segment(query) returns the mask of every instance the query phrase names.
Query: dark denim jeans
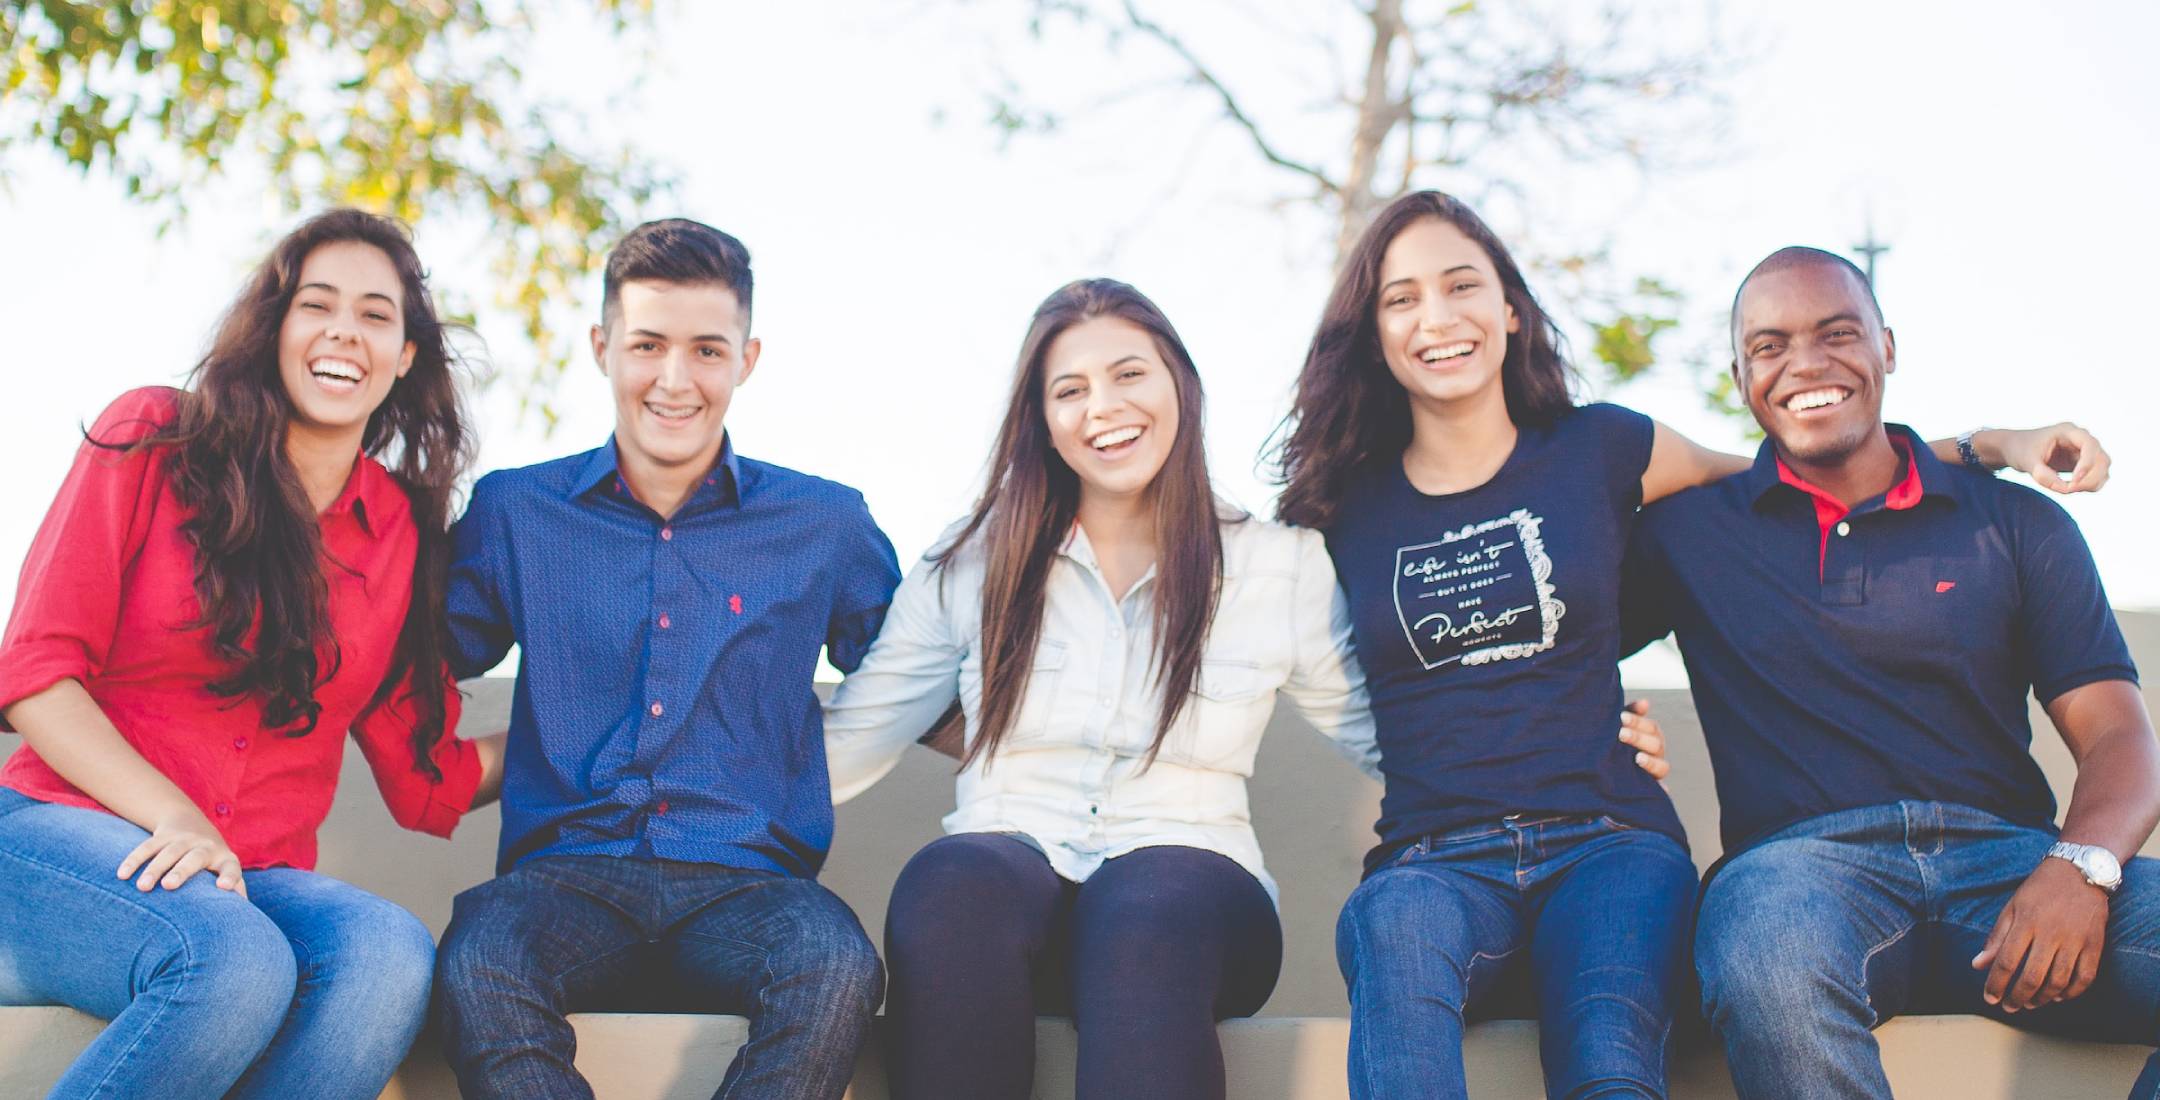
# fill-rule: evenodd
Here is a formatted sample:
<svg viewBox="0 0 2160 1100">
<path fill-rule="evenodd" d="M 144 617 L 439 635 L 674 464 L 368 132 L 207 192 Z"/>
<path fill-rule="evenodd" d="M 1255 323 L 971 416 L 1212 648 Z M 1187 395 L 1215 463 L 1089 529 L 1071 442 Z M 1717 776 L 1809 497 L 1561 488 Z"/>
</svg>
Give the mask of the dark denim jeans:
<svg viewBox="0 0 2160 1100">
<path fill-rule="evenodd" d="M 2160 861 L 2130 860 L 2112 908 L 2096 984 L 2075 1000 L 2008 1015 L 1984 1003 L 1985 973 L 1970 967 L 2011 895 L 2041 861 L 2055 835 L 1953 803 L 1903 802 L 1834 813 L 1803 821 L 1740 853 L 1713 877 L 1705 893 L 1695 945 L 1706 1014 L 1723 1043 L 1741 1098 L 1846 1098 L 1891 1096 L 1871 1028 L 1899 1012 L 1983 1014 L 2024 1028 L 2081 1038 L 2145 1044 L 2160 1042 Z M 2160 1056 L 2155 1056 L 2135 1085 L 2133 1097 L 2160 1097 Z"/>
<path fill-rule="evenodd" d="M 432 937 L 419 919 L 393 903 L 321 874 L 285 867 L 245 872 L 248 897 L 216 888 L 213 875 L 199 872 L 178 889 L 143 892 L 114 873 L 121 860 L 148 836 L 144 830 L 112 814 L 37 801 L 0 788 L 0 1004 L 65 1004 L 111 1021 L 56 1084 L 52 1097 L 152 1097 L 193 1100 L 305 1097 L 329 1100 L 372 1100 L 383 1090 L 425 1020 L 433 955 Z"/>
<path fill-rule="evenodd" d="M 1474 1015 L 1508 972 L 1527 970 L 1539 1008 L 1541 1060 L 1549 1097 L 1665 1096 L 1666 1056 L 1674 1010 L 1687 983 L 1685 953 L 1696 883 L 1695 868 L 1682 847 L 1668 836 L 1599 818 L 1514 818 L 1429 837 L 1374 872 L 1350 896 L 1337 927 L 1337 950 L 1352 1004 L 1349 1068 L 1351 1095 L 1358 1100 L 1467 1096 L 1461 1049 L 1465 1015 Z"/>
<path fill-rule="evenodd" d="M 466 1098 L 590 1098 L 591 1089 L 573 1067 L 574 1035 L 564 1016 L 572 1011 L 686 1011 L 741 1014 L 750 1018 L 749 1039 L 730 1066 L 715 1100 L 837 1100 L 845 1090 L 883 989 L 882 967 L 855 914 L 815 880 L 708 865 L 622 857 L 557 856 L 534 858 L 460 895 L 438 956 L 438 1002 L 446 1053 Z"/>
</svg>

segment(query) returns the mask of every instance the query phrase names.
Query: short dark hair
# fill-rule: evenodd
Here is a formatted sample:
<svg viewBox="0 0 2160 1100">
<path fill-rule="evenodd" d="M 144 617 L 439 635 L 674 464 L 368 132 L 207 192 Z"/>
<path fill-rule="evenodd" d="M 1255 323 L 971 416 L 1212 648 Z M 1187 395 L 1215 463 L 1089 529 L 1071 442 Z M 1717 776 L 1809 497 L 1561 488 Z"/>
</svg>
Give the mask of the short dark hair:
<svg viewBox="0 0 2160 1100">
<path fill-rule="evenodd" d="M 717 284 L 730 290 L 737 298 L 747 331 L 751 314 L 753 281 L 749 251 L 736 237 L 691 219 L 673 218 L 648 222 L 630 231 L 609 252 L 603 278 L 603 327 L 611 324 L 620 307 L 620 288 L 624 282 L 646 280 L 688 285 Z"/>
<path fill-rule="evenodd" d="M 1738 310 L 1746 289 L 1756 277 L 1797 267 L 1825 264 L 1843 269 L 1863 291 L 1879 326 L 1884 323 L 1884 315 L 1871 282 L 1864 271 L 1845 256 L 1822 249 L 1807 246 L 1791 245 L 1776 250 L 1752 268 L 1736 289 L 1730 310 L 1728 328 L 1737 344 Z"/>
</svg>

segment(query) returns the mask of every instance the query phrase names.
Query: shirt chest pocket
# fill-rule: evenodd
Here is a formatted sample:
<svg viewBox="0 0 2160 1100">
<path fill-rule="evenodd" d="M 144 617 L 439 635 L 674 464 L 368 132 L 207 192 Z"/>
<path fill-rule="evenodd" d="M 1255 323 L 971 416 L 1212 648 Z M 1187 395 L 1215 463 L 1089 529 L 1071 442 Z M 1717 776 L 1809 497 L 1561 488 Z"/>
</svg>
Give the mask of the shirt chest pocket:
<svg viewBox="0 0 2160 1100">
<path fill-rule="evenodd" d="M 1194 683 L 1194 692 L 1179 722 L 1179 734 L 1168 747 L 1180 750 L 1177 754 L 1198 765 L 1214 767 L 1247 765 L 1266 723 L 1271 694 L 1263 666 L 1257 661 L 1238 659 L 1204 659 Z"/>
<path fill-rule="evenodd" d="M 1038 644 L 1024 692 L 1003 740 L 1006 744 L 1051 742 L 1059 740 L 1059 728 L 1072 724 L 1065 712 L 1071 708 L 1064 701 L 1073 691 L 1067 681 L 1071 673 L 1069 647 L 1064 643 L 1045 639 Z"/>
</svg>

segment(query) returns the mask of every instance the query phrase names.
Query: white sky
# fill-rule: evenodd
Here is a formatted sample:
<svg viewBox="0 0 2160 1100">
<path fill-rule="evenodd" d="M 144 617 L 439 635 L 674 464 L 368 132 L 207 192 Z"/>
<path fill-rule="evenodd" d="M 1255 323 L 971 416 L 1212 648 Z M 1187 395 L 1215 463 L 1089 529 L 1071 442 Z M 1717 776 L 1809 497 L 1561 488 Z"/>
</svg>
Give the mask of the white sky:
<svg viewBox="0 0 2160 1100">
<path fill-rule="evenodd" d="M 1272 491 L 1253 472 L 1260 444 L 1284 407 L 1326 285 L 1330 227 L 1275 199 L 1299 193 L 1226 128 L 1205 126 L 1207 104 L 1174 87 L 1001 153 L 982 117 L 989 51 L 1009 51 L 996 5 L 663 5 L 660 66 L 646 78 L 633 113 L 607 125 L 645 154 L 674 165 L 685 186 L 656 214 L 683 213 L 733 231 L 753 249 L 764 359 L 729 423 L 742 452 L 859 486 L 907 565 L 971 500 L 1032 306 L 1075 277 L 1105 273 L 1153 296 L 1183 332 L 1210 392 L 1209 447 L 1223 489 L 1265 513 Z M 1745 269 L 1789 242 L 1843 248 L 1858 240 L 1868 210 L 1894 249 L 1881 261 L 1878 289 L 1900 340 L 1887 412 L 1932 436 L 1978 425 L 2075 419 L 2097 432 L 2117 459 L 2105 493 L 2067 502 L 2095 549 L 2114 603 L 2160 608 L 2160 379 L 2153 342 L 2120 336 L 2151 306 L 2160 251 L 2160 4 L 1815 2 L 1727 13 L 1754 58 L 1732 85 L 1735 139 L 1643 187 L 1600 169 L 1540 179 L 1533 224 L 1498 224 L 1518 246 L 1579 247 L 1607 238 L 1630 271 L 1653 272 L 1690 293 L 1687 325 L 1671 349 L 1717 341 L 1723 304 Z M 0 194 L 0 324 L 12 335 L 0 434 L 0 601 L 79 439 L 78 428 L 121 390 L 178 380 L 249 265 L 295 218 L 240 183 L 195 197 L 184 228 L 163 237 L 110 183 L 10 153 L 11 189 Z M 543 459 L 597 445 L 611 424 L 607 392 L 597 372 L 575 368 L 556 399 L 564 420 L 551 438 L 517 421 L 503 386 L 484 401 L 482 469 Z M 1170 70 L 1139 47 L 1109 60 L 1089 40 L 1062 50 L 1005 53 L 1005 63 L 1060 88 L 1107 90 Z M 1611 395 L 1714 445 L 1742 447 L 1736 427 L 1703 413 L 1692 380 L 1679 372 Z M 1181 29 L 1209 56 L 1296 58 L 1278 35 L 1229 16 L 1192 17 Z M 470 241 L 423 228 L 438 287 L 483 300 L 486 272 L 462 260 Z M 618 59 L 577 39 L 531 65 L 530 72 L 599 73 Z M 1309 100 L 1286 63 L 1243 66 L 1259 103 Z M 516 374 L 529 354 L 509 330 L 487 329 L 498 369 Z M 566 318 L 597 313 L 598 276 Z"/>
</svg>

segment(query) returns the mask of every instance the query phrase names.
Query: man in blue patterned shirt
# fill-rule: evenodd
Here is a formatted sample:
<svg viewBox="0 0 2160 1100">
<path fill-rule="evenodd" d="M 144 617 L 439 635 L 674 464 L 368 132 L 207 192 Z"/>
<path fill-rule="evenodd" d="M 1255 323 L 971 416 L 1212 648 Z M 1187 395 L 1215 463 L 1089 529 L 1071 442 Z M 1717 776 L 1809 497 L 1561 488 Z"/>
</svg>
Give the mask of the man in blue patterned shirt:
<svg viewBox="0 0 2160 1100">
<path fill-rule="evenodd" d="M 899 576 L 895 554 L 856 490 L 736 455 L 722 425 L 734 392 L 755 370 L 761 345 L 750 333 L 752 279 L 747 251 L 732 236 L 680 218 L 638 227 L 610 253 L 592 352 L 612 388 L 617 416 L 613 440 L 587 453 L 481 478 L 455 531 L 449 598 L 457 675 L 473 676 L 497 664 L 515 643 L 522 652 L 508 736 L 498 877 L 460 895 L 440 953 L 438 983 L 446 1050 L 465 1097 L 591 1097 L 574 1066 L 571 1010 L 676 1008 L 750 1015 L 751 1031 L 719 1091 L 728 1097 L 839 1099 L 882 992 L 882 967 L 852 911 L 816 881 L 834 824 L 813 673 L 821 646 L 841 671 L 854 669 L 876 634 Z"/>
</svg>

